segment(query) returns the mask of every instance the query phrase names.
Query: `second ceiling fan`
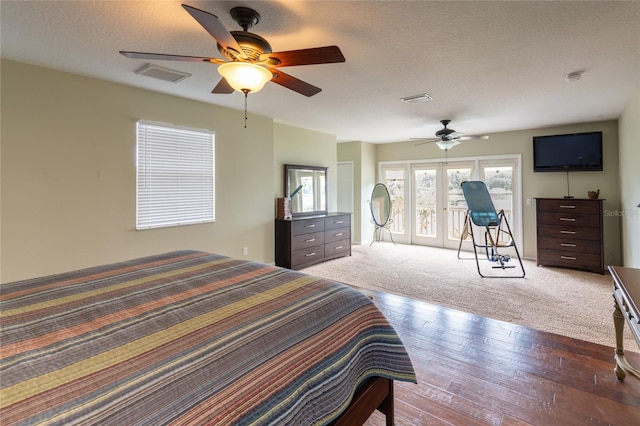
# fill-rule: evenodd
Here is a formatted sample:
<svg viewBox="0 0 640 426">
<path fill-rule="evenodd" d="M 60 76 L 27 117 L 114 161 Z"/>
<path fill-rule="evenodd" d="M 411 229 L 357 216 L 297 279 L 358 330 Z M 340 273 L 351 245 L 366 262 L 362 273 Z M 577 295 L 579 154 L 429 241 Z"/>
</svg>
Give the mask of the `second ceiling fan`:
<svg viewBox="0 0 640 426">
<path fill-rule="evenodd" d="M 422 140 L 414 146 L 417 146 L 429 143 L 436 143 L 440 149 L 447 151 L 453 147 L 460 144 L 460 141 L 478 139 L 487 139 L 490 137 L 486 135 L 465 135 L 447 127 L 451 120 L 447 119 L 440 120 L 444 127 L 435 133 L 436 137 L 427 139 L 423 138 L 412 138 Z"/>
</svg>

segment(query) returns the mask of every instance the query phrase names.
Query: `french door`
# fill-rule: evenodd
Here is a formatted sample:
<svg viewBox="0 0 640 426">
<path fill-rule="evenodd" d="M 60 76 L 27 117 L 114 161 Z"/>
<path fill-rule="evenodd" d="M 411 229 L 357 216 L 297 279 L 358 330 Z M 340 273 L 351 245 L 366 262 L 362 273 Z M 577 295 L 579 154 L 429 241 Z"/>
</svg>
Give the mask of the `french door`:
<svg viewBox="0 0 640 426">
<path fill-rule="evenodd" d="M 513 231 L 521 240 L 520 224 L 519 157 L 493 158 L 437 162 L 421 162 L 397 164 L 382 164 L 381 169 L 383 181 L 389 189 L 392 201 L 392 215 L 393 221 L 390 227 L 395 241 L 400 243 L 426 245 L 457 249 L 459 245 L 467 208 L 460 184 L 467 180 L 483 180 L 487 186 L 497 211 L 504 210 Z M 463 249 L 472 249 L 469 239 L 463 242 Z"/>
<path fill-rule="evenodd" d="M 460 240 L 460 235 L 463 227 L 466 210 L 466 205 L 460 184 L 465 181 L 471 180 L 474 175 L 474 163 L 464 161 L 433 164 L 415 164 L 411 166 L 412 187 L 411 200 L 411 215 L 412 219 L 411 236 L 411 243 L 416 244 L 452 248 L 457 248 Z"/>
</svg>

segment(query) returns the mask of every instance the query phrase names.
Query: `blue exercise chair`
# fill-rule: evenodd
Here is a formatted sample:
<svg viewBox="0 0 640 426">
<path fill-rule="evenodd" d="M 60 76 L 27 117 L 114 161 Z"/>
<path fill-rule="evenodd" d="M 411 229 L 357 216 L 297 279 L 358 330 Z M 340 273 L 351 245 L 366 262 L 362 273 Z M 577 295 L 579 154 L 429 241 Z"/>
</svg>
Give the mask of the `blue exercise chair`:
<svg viewBox="0 0 640 426">
<path fill-rule="evenodd" d="M 458 251 L 458 259 L 461 259 L 460 254 L 463 241 L 470 235 L 478 271 L 481 277 L 504 278 L 523 278 L 525 274 L 524 267 L 509 224 L 503 210 L 497 212 L 486 186 L 483 181 L 465 181 L 461 185 L 468 209 L 466 214 Z M 521 275 L 482 275 L 477 249 L 484 249 L 488 261 L 496 264 L 491 268 L 505 270 L 517 267 L 510 263 L 511 255 L 499 253 L 509 247 L 513 247 L 522 271 Z M 484 242 L 477 243 L 472 224 L 480 228 L 484 228 Z"/>
</svg>

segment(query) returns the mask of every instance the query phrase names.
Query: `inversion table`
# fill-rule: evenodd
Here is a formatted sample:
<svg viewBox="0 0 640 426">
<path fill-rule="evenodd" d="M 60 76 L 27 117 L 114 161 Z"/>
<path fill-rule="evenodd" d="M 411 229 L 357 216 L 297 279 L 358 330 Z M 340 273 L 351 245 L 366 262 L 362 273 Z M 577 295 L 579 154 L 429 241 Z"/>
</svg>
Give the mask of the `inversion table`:
<svg viewBox="0 0 640 426">
<path fill-rule="evenodd" d="M 521 278 L 525 276 L 525 270 L 509 224 L 503 209 L 497 213 L 485 183 L 481 181 L 465 181 L 461 185 L 468 209 L 466 214 L 458 251 L 458 259 L 461 259 L 460 254 L 463 241 L 471 236 L 478 272 L 481 277 L 504 278 Z M 488 260 L 496 264 L 491 268 L 505 270 L 517 267 L 509 263 L 511 259 L 510 255 L 499 253 L 509 247 L 513 247 L 522 271 L 520 275 L 482 275 L 477 249 L 484 249 Z M 477 243 L 472 224 L 484 230 L 484 243 Z"/>
</svg>

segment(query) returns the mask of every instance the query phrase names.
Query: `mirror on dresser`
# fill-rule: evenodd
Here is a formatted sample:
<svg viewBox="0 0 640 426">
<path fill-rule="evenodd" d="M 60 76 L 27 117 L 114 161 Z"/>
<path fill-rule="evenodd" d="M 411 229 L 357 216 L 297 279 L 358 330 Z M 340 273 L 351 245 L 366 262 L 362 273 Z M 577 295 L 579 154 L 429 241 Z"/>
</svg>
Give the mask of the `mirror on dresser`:
<svg viewBox="0 0 640 426">
<path fill-rule="evenodd" d="M 296 165 L 285 164 L 285 197 L 290 197 L 290 205 L 292 216 L 302 216 L 323 214 L 327 214 L 327 167 Z"/>
</svg>

